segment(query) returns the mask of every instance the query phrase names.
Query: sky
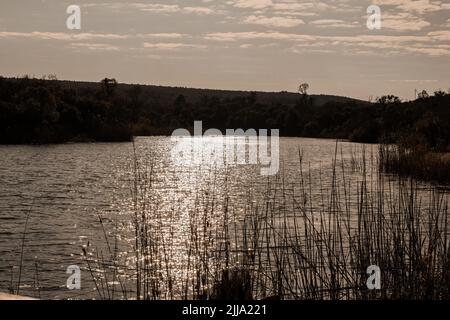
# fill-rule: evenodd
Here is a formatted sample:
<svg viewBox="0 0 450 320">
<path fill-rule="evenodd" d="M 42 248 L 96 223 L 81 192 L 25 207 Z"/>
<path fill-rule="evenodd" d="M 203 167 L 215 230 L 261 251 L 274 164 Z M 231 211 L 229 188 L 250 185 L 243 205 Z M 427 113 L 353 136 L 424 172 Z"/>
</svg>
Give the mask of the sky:
<svg viewBox="0 0 450 320">
<path fill-rule="evenodd" d="M 406 100 L 413 99 L 415 89 L 432 92 L 438 89 L 450 90 L 450 1 L 432 0 L 323 0 L 316 1 L 278 0 L 157 0 L 153 1 L 51 0 L 0 0 L 0 75 L 9 76 L 57 74 L 58 79 L 97 81 L 105 77 L 116 78 L 119 82 L 204 88 L 268 91 L 296 91 L 300 83 L 307 82 L 310 86 L 310 93 L 343 95 L 365 100 L 386 94 L 394 94 Z M 66 22 L 70 15 L 66 12 L 69 5 L 79 5 L 81 12 L 81 29 L 68 30 Z M 367 28 L 368 17 L 367 8 L 376 4 L 381 10 L 381 29 Z"/>
</svg>

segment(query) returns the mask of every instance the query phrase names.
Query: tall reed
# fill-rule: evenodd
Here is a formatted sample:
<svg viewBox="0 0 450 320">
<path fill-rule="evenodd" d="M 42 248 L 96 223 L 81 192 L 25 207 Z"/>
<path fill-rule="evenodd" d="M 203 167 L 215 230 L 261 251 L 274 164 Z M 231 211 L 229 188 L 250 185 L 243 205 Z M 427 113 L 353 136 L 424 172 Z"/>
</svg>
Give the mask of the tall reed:
<svg viewBox="0 0 450 320">
<path fill-rule="evenodd" d="M 373 154 L 368 160 L 366 152 L 362 152 L 358 161 L 353 154 L 350 164 L 344 159 L 337 144 L 330 175 L 312 176 L 311 163 L 304 163 L 304 153 L 299 150 L 297 174 L 281 174 L 260 182 L 256 192 L 245 191 L 245 209 L 236 213 L 235 199 L 228 180 L 217 181 L 215 169 L 211 169 L 208 176 L 202 176 L 209 182 L 197 189 L 188 209 L 175 201 L 170 209 L 163 210 L 153 183 L 158 178 L 153 163 L 145 167 L 135 151 L 133 167 L 132 194 L 133 235 L 132 249 L 121 263 L 115 254 L 113 264 L 97 259 L 97 267 L 107 265 L 121 274 L 122 298 L 149 299 L 328 299 L 332 300 L 369 299 L 450 299 L 450 256 L 448 232 L 448 195 L 430 185 L 428 192 L 420 191 L 417 182 L 412 179 L 394 179 L 379 173 Z M 381 289 L 369 291 L 367 268 L 374 265 L 381 269 Z M 101 298 L 110 299 L 116 296 L 104 293 L 112 290 L 96 285 Z M 186 237 L 182 244 L 177 241 L 175 235 L 179 228 L 184 228 Z M 109 289 L 108 281 L 103 278 L 102 282 Z M 101 272 L 100 277 L 106 278 L 107 272 Z"/>
</svg>

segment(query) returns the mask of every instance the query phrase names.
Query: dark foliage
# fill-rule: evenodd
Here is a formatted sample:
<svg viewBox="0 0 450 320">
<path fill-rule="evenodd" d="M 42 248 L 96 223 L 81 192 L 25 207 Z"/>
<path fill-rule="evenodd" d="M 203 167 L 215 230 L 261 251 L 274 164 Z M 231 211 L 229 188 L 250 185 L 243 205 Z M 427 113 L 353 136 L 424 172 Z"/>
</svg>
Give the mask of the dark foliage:
<svg viewBox="0 0 450 320">
<path fill-rule="evenodd" d="M 371 143 L 396 141 L 400 135 L 435 150 L 445 150 L 449 149 L 450 96 L 442 92 L 430 97 L 422 97 L 413 102 L 402 103 L 393 96 L 381 97 L 376 104 L 347 98 L 328 96 L 312 96 L 282 92 L 278 93 L 242 92 L 118 84 L 114 79 L 105 79 L 98 83 L 73 82 L 24 78 L 16 79 L 0 78 L 0 144 L 46 143 L 57 143 L 71 141 L 128 141 L 135 135 L 170 135 L 175 128 L 192 128 L 194 120 L 202 120 L 204 128 L 217 128 L 223 131 L 228 128 L 280 129 L 280 135 L 348 139 L 354 141 Z"/>
</svg>

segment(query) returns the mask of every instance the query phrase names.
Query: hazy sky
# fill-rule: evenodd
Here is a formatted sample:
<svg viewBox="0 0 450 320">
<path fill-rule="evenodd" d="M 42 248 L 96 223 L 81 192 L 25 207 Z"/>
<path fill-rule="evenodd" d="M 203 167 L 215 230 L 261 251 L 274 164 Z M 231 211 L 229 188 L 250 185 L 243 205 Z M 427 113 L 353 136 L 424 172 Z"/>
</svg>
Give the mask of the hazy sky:
<svg viewBox="0 0 450 320">
<path fill-rule="evenodd" d="M 98 81 L 106 76 L 117 78 L 119 82 L 226 89 L 277 91 L 295 91 L 301 82 L 309 82 L 312 93 L 325 93 L 343 95 L 366 99 L 370 96 L 393 93 L 407 99 L 414 98 L 414 88 L 432 90 L 450 88 L 450 1 L 432 0 L 331 0 L 309 1 L 285 0 L 192 0 L 120 1 L 80 0 L 67 1 L 53 0 L 0 0 L 0 74 L 6 76 L 56 74 L 61 79 L 86 80 Z M 366 25 L 367 7 L 372 4 L 378 4 L 382 11 L 382 30 L 369 30 Z M 81 9 L 81 30 L 67 30 L 66 23 L 68 16 L 66 10 L 69 5 L 79 5 Z"/>
</svg>

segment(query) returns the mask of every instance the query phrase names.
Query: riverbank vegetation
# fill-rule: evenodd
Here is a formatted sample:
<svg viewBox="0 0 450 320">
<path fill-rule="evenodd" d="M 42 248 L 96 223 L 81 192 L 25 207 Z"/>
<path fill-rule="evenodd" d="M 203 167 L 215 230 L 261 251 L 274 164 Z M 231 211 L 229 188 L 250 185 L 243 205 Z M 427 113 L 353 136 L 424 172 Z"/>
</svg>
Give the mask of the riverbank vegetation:
<svg viewBox="0 0 450 320">
<path fill-rule="evenodd" d="M 148 135 L 170 135 L 173 130 L 179 128 L 191 129 L 195 120 L 202 120 L 204 128 L 280 129 L 280 135 L 325 138 L 348 139 L 352 141 L 374 143 L 382 141 L 395 141 L 400 135 L 413 137 L 433 149 L 448 150 L 450 132 L 450 96 L 440 91 L 433 96 L 423 95 L 415 101 L 402 103 L 394 96 L 381 97 L 376 104 L 342 97 L 286 93 L 288 92 L 272 93 L 207 90 L 119 84 L 113 79 L 105 79 L 97 83 L 58 81 L 53 75 L 50 79 L 18 78 L 0 78 L 0 144 L 55 143 L 74 141 L 131 141 L 133 136 Z"/>
<path fill-rule="evenodd" d="M 413 177 L 420 180 L 433 182 L 439 184 L 446 185 L 450 184 L 450 152 L 436 152 L 424 147 L 420 145 L 417 145 L 406 147 L 400 144 L 394 145 L 380 145 L 380 171 L 387 173 L 395 174 L 401 177 Z"/>
</svg>

